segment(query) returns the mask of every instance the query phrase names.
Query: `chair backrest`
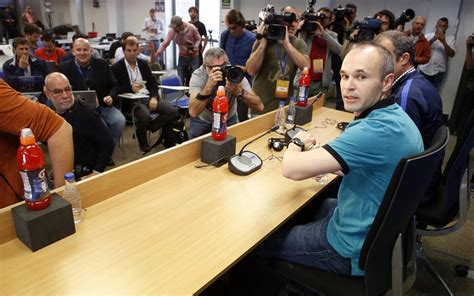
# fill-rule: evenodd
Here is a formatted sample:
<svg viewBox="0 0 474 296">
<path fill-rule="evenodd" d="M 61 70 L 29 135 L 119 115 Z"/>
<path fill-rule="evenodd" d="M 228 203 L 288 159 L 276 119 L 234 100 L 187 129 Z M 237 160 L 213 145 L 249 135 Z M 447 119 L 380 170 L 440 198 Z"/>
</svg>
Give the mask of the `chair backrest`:
<svg viewBox="0 0 474 296">
<path fill-rule="evenodd" d="M 446 225 L 454 220 L 459 212 L 460 190 L 462 179 L 466 169 L 469 169 L 469 160 L 470 152 L 473 148 L 474 144 L 474 111 L 471 111 L 467 121 L 457 134 L 457 140 L 453 151 L 449 159 L 443 172 L 442 178 L 435 196 L 428 204 L 420 206 L 417 212 L 418 220 L 423 224 L 437 227 L 441 227 Z"/>
<path fill-rule="evenodd" d="M 359 263 L 359 267 L 365 271 L 366 295 L 380 295 L 392 288 L 392 251 L 397 238 L 401 233 L 403 245 L 402 249 L 404 253 L 403 267 L 407 264 L 414 254 L 410 254 L 411 246 L 414 246 L 414 231 L 410 231 L 410 223 L 413 219 L 416 209 L 438 166 L 437 160 L 443 153 L 448 141 L 448 129 L 443 126 L 438 129 L 430 147 L 423 152 L 400 160 L 394 172 L 379 209 L 362 248 Z"/>
<path fill-rule="evenodd" d="M 162 90 L 162 98 L 167 101 L 172 103 L 176 100 L 183 97 L 184 96 L 184 92 L 179 90 L 163 89 Z M 168 76 L 160 76 L 160 81 L 161 85 L 172 86 L 182 86 L 182 83 L 178 75 L 170 75 Z"/>
</svg>

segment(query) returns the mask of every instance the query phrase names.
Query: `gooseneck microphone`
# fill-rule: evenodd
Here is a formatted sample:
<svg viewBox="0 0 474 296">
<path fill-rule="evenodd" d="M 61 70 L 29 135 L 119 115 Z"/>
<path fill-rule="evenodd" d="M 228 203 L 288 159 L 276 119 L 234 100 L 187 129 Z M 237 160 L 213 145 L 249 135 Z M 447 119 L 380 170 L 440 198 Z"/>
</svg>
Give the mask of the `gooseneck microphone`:
<svg viewBox="0 0 474 296">
<path fill-rule="evenodd" d="M 248 151 L 243 151 L 247 146 L 252 143 L 266 135 L 277 130 L 279 125 L 275 125 L 267 131 L 253 139 L 244 145 L 239 152 L 239 153 L 231 157 L 228 162 L 228 168 L 232 173 L 243 176 L 248 175 L 261 168 L 263 162 L 260 157 L 256 154 L 252 152 Z"/>
<path fill-rule="evenodd" d="M 286 142 L 288 142 L 293 139 L 294 136 L 300 131 L 306 131 L 304 128 L 300 127 L 297 126 L 297 122 L 303 117 L 310 108 L 307 108 L 301 113 L 299 115 L 295 120 L 295 122 L 292 128 L 288 129 L 285 133 L 285 138 Z M 316 101 L 324 94 L 323 92 L 319 92 L 315 97 L 315 98 L 309 107 L 313 106 Z"/>
</svg>

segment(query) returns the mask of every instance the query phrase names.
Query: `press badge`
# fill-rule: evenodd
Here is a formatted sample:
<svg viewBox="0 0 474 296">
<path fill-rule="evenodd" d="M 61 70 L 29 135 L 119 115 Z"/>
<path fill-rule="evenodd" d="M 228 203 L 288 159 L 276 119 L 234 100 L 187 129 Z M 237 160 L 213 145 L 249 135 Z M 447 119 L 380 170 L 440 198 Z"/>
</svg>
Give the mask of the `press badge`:
<svg viewBox="0 0 474 296">
<path fill-rule="evenodd" d="M 289 86 L 289 80 L 283 80 L 279 79 L 276 81 L 275 98 L 280 99 L 286 99 L 288 98 Z"/>
<path fill-rule="evenodd" d="M 322 73 L 323 71 L 323 59 L 314 59 L 312 60 L 313 68 L 313 73 Z"/>
</svg>

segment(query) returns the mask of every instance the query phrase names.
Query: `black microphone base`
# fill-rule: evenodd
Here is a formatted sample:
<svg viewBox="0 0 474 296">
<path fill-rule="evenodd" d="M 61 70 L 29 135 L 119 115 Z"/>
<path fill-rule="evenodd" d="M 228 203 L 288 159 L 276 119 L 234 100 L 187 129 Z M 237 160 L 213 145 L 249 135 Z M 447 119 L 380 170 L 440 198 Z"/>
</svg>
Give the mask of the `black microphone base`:
<svg viewBox="0 0 474 296">
<path fill-rule="evenodd" d="M 262 161 L 260 157 L 256 154 L 252 152 L 248 151 L 243 151 L 241 155 L 235 155 L 230 158 L 228 164 L 229 171 L 237 175 L 245 176 L 250 174 L 256 171 L 262 167 Z"/>
<path fill-rule="evenodd" d="M 201 161 L 208 164 L 212 164 L 217 162 L 223 159 L 227 159 L 231 156 L 235 154 L 236 148 L 236 138 L 231 135 L 227 135 L 226 139 L 219 141 L 214 140 L 210 137 L 206 138 L 201 141 Z"/>
<path fill-rule="evenodd" d="M 285 142 L 288 143 L 292 140 L 295 135 L 300 131 L 307 131 L 304 128 L 295 126 L 295 127 L 286 131 L 285 136 Z"/>
<path fill-rule="evenodd" d="M 295 124 L 299 125 L 303 125 L 312 121 L 313 107 L 313 105 L 309 105 L 305 107 L 296 106 L 296 114 L 295 116 L 296 120 Z"/>
</svg>

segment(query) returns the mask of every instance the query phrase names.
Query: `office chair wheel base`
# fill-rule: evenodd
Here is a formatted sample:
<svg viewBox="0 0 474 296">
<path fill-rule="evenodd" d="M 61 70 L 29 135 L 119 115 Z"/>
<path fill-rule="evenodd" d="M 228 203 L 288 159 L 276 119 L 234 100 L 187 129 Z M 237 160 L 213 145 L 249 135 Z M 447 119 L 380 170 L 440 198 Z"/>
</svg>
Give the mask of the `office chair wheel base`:
<svg viewBox="0 0 474 296">
<path fill-rule="evenodd" d="M 460 264 L 455 266 L 455 272 L 457 276 L 462 277 L 467 277 L 469 270 L 469 268 L 465 265 Z"/>
</svg>

